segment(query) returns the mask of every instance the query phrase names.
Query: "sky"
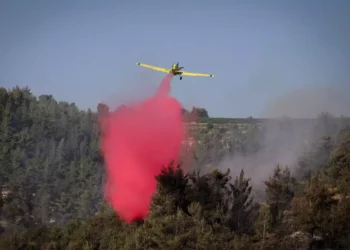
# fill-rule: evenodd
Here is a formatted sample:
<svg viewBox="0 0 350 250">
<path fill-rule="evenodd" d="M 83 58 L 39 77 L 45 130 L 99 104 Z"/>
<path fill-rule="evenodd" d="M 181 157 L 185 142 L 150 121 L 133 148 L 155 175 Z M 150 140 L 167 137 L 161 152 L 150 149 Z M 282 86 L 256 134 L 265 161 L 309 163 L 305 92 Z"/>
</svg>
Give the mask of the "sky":
<svg viewBox="0 0 350 250">
<path fill-rule="evenodd" d="M 0 86 L 7 88 L 28 86 L 35 95 L 51 94 L 59 101 L 75 102 L 82 109 L 91 108 L 95 111 L 98 101 L 117 105 L 145 98 L 153 93 L 165 74 L 138 67 L 136 61 L 169 68 L 173 62 L 180 62 L 186 71 L 215 74 L 215 78 L 184 77 L 181 82 L 178 77 L 173 79 L 171 95 L 178 99 L 185 108 L 197 106 L 206 108 L 212 117 L 259 117 L 272 101 L 308 86 L 323 86 L 342 87 L 349 86 L 350 72 L 350 0 L 297 0 L 289 1 L 285 0 L 199 1 L 180 0 L 176 1 L 154 0 L 144 1 L 138 0 L 130 1 L 118 0 L 90 1 L 0 0 Z"/>
</svg>

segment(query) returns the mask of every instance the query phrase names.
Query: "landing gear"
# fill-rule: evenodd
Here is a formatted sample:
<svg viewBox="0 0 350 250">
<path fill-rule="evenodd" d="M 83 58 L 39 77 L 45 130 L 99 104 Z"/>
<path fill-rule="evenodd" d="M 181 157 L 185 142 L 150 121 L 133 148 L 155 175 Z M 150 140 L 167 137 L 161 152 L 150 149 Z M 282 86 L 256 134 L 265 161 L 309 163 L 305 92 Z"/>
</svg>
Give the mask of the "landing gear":
<svg viewBox="0 0 350 250">
<path fill-rule="evenodd" d="M 180 80 L 182 80 L 182 76 L 180 76 Z"/>
</svg>

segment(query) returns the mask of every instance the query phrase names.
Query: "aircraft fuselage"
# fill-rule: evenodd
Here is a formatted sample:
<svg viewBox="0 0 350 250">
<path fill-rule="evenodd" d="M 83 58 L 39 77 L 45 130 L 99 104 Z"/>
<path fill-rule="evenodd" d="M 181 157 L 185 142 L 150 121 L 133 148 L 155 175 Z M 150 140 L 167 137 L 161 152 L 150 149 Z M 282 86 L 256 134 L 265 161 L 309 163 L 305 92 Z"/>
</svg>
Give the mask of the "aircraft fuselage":
<svg viewBox="0 0 350 250">
<path fill-rule="evenodd" d="M 182 70 L 180 69 L 175 69 L 177 70 L 172 69 L 170 72 L 171 74 L 176 75 L 180 75 L 183 73 L 178 70 Z"/>
<path fill-rule="evenodd" d="M 183 73 L 178 71 L 180 71 L 180 70 L 184 68 L 185 67 L 179 67 L 179 63 L 175 64 L 173 64 L 172 67 L 171 71 L 168 73 L 171 73 L 173 75 L 180 75 Z"/>
</svg>

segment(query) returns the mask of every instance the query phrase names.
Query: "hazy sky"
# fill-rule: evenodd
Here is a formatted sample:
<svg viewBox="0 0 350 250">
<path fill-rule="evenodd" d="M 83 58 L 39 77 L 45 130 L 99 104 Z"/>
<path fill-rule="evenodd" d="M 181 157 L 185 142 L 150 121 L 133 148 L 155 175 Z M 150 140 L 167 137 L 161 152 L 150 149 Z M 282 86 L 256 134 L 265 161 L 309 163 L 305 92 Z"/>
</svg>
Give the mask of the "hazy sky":
<svg viewBox="0 0 350 250">
<path fill-rule="evenodd" d="M 215 74 L 215 78 L 185 78 L 181 82 L 177 77 L 173 81 L 172 94 L 187 108 L 194 105 L 206 108 L 211 116 L 223 116 L 236 117 L 259 116 L 269 102 L 291 91 L 310 85 L 320 85 L 345 86 L 350 76 L 350 0 L 302 0 L 210 1 L 206 0 L 196 1 L 183 0 L 175 1 L 142 0 L 124 1 L 94 1 L 0 0 L 0 87 L 29 86 L 34 94 L 53 94 L 57 100 L 74 102 L 81 108 L 95 108 L 99 100 L 120 103 L 136 97 L 140 98 L 151 94 L 165 74 L 141 68 L 136 65 L 138 61 L 168 68 L 174 62 L 179 62 L 189 71 Z"/>
</svg>

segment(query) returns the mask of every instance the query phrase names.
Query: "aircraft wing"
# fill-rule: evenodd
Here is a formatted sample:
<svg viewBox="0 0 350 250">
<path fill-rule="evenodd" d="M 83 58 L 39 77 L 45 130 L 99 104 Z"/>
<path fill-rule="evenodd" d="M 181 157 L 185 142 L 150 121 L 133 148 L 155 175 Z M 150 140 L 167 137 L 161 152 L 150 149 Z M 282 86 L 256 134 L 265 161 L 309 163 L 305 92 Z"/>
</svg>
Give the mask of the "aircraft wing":
<svg viewBox="0 0 350 250">
<path fill-rule="evenodd" d="M 163 68 L 159 67 L 146 64 L 137 62 L 136 64 L 143 67 L 152 69 L 157 71 L 166 72 L 164 73 L 169 73 L 171 69 Z"/>
<path fill-rule="evenodd" d="M 214 74 L 210 74 L 194 73 L 190 72 L 181 71 L 179 71 L 183 73 L 180 75 L 185 76 L 191 76 L 206 77 L 214 77 Z"/>
</svg>

